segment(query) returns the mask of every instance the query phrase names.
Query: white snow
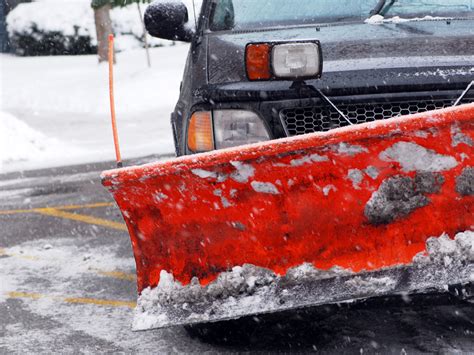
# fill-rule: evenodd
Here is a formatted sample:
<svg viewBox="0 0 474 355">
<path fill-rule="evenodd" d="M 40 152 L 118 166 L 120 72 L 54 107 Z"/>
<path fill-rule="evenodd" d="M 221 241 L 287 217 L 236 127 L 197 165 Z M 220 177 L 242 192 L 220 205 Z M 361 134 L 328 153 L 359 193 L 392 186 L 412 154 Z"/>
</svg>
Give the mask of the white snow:
<svg viewBox="0 0 474 355">
<path fill-rule="evenodd" d="M 458 165 L 458 163 L 454 157 L 442 155 L 432 150 L 429 150 L 417 144 L 409 142 L 398 142 L 380 154 L 380 159 L 384 161 L 394 161 L 399 163 L 405 172 L 419 171 L 424 172 L 440 172 L 452 169 Z"/>
<path fill-rule="evenodd" d="M 378 169 L 377 168 L 373 166 L 368 166 L 364 171 L 370 178 L 374 180 L 378 177 L 380 173 Z"/>
<path fill-rule="evenodd" d="M 427 242 L 427 251 L 416 256 L 414 261 L 422 263 L 432 261 L 444 264 L 445 266 L 449 266 L 451 263 L 465 260 L 470 261 L 474 261 L 474 231 L 465 231 L 467 232 L 457 234 L 455 239 L 451 239 L 447 234 L 445 234 L 438 238 L 430 238 Z"/>
<path fill-rule="evenodd" d="M 392 288 L 396 286 L 396 281 L 388 277 L 379 277 L 381 278 L 374 277 L 370 277 L 366 279 L 363 279 L 359 277 L 355 277 L 347 281 L 346 280 L 346 285 L 358 289 L 362 289 L 367 292 L 371 292 L 373 290 L 378 290 L 383 289 L 387 291 L 391 290 Z"/>
<path fill-rule="evenodd" d="M 439 68 L 435 70 L 426 70 L 414 73 L 399 72 L 396 77 L 424 77 L 429 78 L 440 77 L 446 80 L 449 80 L 451 76 L 455 75 L 472 76 L 474 73 L 474 67 L 472 68 L 459 68 L 443 69 Z"/>
<path fill-rule="evenodd" d="M 13 33 L 24 34 L 32 34 L 35 29 L 42 33 L 51 32 L 59 32 L 66 36 L 89 36 L 92 40 L 92 44 L 96 44 L 97 40 L 95 27 L 93 10 L 90 4 L 90 0 L 37 0 L 31 3 L 26 3 L 18 5 L 14 10 L 10 12 L 7 18 L 7 27 L 11 36 Z M 119 7 L 112 9 L 111 14 L 112 23 L 116 37 L 116 50 L 128 50 L 143 47 L 143 43 L 139 40 L 143 35 L 143 28 L 136 5 L 133 4 L 125 7 Z M 151 46 L 171 45 L 172 42 L 155 38 L 149 36 L 148 41 Z M 142 9 L 142 15 L 147 6 L 141 5 Z"/>
<path fill-rule="evenodd" d="M 348 172 L 347 177 L 351 182 L 352 180 L 353 187 L 358 190 L 360 190 L 360 184 L 363 182 L 364 176 L 361 170 L 357 169 L 350 169 Z"/>
<path fill-rule="evenodd" d="M 274 285 L 279 279 L 284 279 L 287 284 L 297 284 L 306 279 L 324 279 L 337 276 L 350 275 L 350 271 L 337 267 L 327 270 L 319 270 L 309 263 L 305 263 L 300 266 L 288 270 L 287 276 L 281 277 L 266 269 L 247 264 L 233 267 L 231 271 L 221 273 L 217 279 L 206 287 L 202 287 L 198 279 L 194 277 L 189 285 L 184 286 L 169 273 L 162 269 L 160 275 L 160 280 L 157 287 L 144 289 L 138 300 L 133 325 L 133 330 L 143 330 L 162 327 L 169 321 L 168 317 L 161 311 L 162 307 L 169 304 L 186 309 L 190 303 L 200 302 L 204 299 L 223 299 L 225 303 L 222 307 L 227 308 L 241 308 L 243 303 L 247 312 L 258 312 L 261 308 L 263 302 L 276 302 L 265 297 L 265 292 L 270 285 Z M 245 295 L 244 299 L 237 302 L 236 297 Z M 196 319 L 203 319 L 203 315 L 196 315 Z"/>
<path fill-rule="evenodd" d="M 331 148 L 339 154 L 353 156 L 366 152 L 368 152 L 367 148 L 357 145 L 352 145 L 345 143 L 339 143 Z"/>
<path fill-rule="evenodd" d="M 383 23 L 384 19 L 384 16 L 380 15 L 381 14 L 376 14 L 365 20 L 364 22 L 370 24 L 378 24 Z"/>
<path fill-rule="evenodd" d="M 451 126 L 452 145 L 453 147 L 457 147 L 459 145 L 464 144 L 470 147 L 474 147 L 474 142 L 472 138 L 463 132 L 459 124 L 455 124 Z"/>
<path fill-rule="evenodd" d="M 89 258 L 84 257 L 86 251 L 73 245 L 74 239 L 44 239 L 36 241 L 23 243 L 7 249 L 0 249 L 0 255 L 5 255 L 9 258 L 0 259 L 1 280 L 0 285 L 0 302 L 4 301 L 9 292 L 32 292 L 53 295 L 80 294 L 82 290 L 80 286 L 76 284 L 80 275 L 123 270 L 132 274 L 134 269 L 133 259 L 127 258 L 120 258 L 116 256 L 116 248 L 103 248 L 99 251 L 94 249 L 92 255 L 89 247 Z M 37 276 L 41 273 L 41 279 L 57 280 L 54 284 L 45 284 L 34 290 L 28 288 L 31 283 L 26 280 Z M 99 299 L 100 294 L 96 294 Z"/>
<path fill-rule="evenodd" d="M 318 154 L 313 154 L 311 155 L 306 155 L 299 159 L 295 159 L 291 160 L 290 165 L 295 167 L 304 165 L 305 164 L 311 164 L 317 162 L 326 162 L 330 159 L 326 156 L 322 156 Z"/>
<path fill-rule="evenodd" d="M 109 160 L 115 158 L 111 131 L 108 92 L 108 65 L 98 65 L 96 56 L 19 57 L 2 54 L 0 58 L 1 87 L 0 122 L 1 165 L 0 173 L 4 172 Z M 161 153 L 170 154 L 174 152 L 174 147 L 169 119 L 179 95 L 179 87 L 188 50 L 187 44 L 168 47 L 155 48 L 151 50 L 152 68 L 147 68 L 144 50 L 133 50 L 118 54 L 115 69 L 115 96 L 119 134 L 123 159 Z"/>
<path fill-rule="evenodd" d="M 193 169 L 192 172 L 195 175 L 203 179 L 212 178 L 216 179 L 218 175 L 216 172 L 209 171 L 201 169 Z"/>
<path fill-rule="evenodd" d="M 235 172 L 231 174 L 231 178 L 235 181 L 237 182 L 244 183 L 248 182 L 250 178 L 254 176 L 255 172 L 255 168 L 252 165 L 243 163 L 238 161 L 234 161 L 230 163 L 236 168 Z"/>
<path fill-rule="evenodd" d="M 329 195 L 331 191 L 337 192 L 337 190 L 338 190 L 336 186 L 332 185 L 328 185 L 323 188 L 323 193 L 326 197 L 327 196 Z"/>
<path fill-rule="evenodd" d="M 114 299 L 132 302 L 136 287 L 134 280 L 117 280 L 107 276 L 108 272 L 123 272 L 127 275 L 135 274 L 135 264 L 132 257 L 121 257 L 123 244 L 118 243 L 108 246 L 82 242 L 83 247 L 77 247 L 77 240 L 84 235 L 76 235 L 67 237 L 54 239 L 43 239 L 21 243 L 0 252 L 0 285 L 0 302 L 9 319 L 3 319 L 4 313 L 0 315 L 1 323 L 5 330 L 0 339 L 0 353 L 52 353 L 55 348 L 61 353 L 73 353 L 78 351 L 86 353 L 111 352 L 165 353 L 169 351 L 171 344 L 179 349 L 174 351 L 186 353 L 192 351 L 203 352 L 211 349 L 186 336 L 184 330 L 177 329 L 161 332 L 133 334 L 130 328 L 133 311 L 127 307 L 100 307 L 90 304 L 73 304 L 60 301 L 66 298 L 79 298 Z M 10 292 L 23 292 L 28 294 L 39 295 L 37 299 L 25 297 L 15 303 L 11 299 L 6 304 Z M 26 318 L 11 319 L 12 316 L 22 312 L 27 314 Z M 107 236 L 98 234 L 95 238 L 101 239 Z M 15 307 L 15 312 L 8 312 L 9 307 Z"/>
<path fill-rule="evenodd" d="M 276 195 L 280 194 L 279 190 L 277 188 L 273 183 L 265 182 L 252 181 L 251 184 L 252 188 L 257 192 L 267 194 L 271 194 Z"/>
<path fill-rule="evenodd" d="M 159 203 L 169 198 L 166 194 L 160 192 L 156 192 L 158 193 L 153 194 L 154 198 L 155 201 Z M 127 214 L 129 213 L 124 214 L 128 217 Z"/>
<path fill-rule="evenodd" d="M 36 1 L 32 3 L 20 4 L 10 12 L 7 18 L 7 24 L 9 33 L 32 33 L 33 27 L 35 27 L 40 31 L 60 32 L 71 36 L 76 34 L 96 38 L 93 11 L 90 5 L 90 2 L 78 0 L 73 1 L 55 0 L 45 0 L 41 1 Z"/>
<path fill-rule="evenodd" d="M 28 188 L 23 188 L 19 189 L 16 189 L 0 190 L 0 200 L 4 201 L 15 198 L 16 199 L 21 198 L 25 198 L 23 197 L 27 196 L 34 191 L 34 189 Z"/>
<path fill-rule="evenodd" d="M 448 17 L 438 17 L 428 16 L 412 18 L 403 18 L 396 16 L 390 18 L 386 18 L 383 16 L 378 14 L 372 16 L 364 21 L 365 23 L 373 25 L 385 24 L 390 23 L 396 23 L 394 24 L 401 23 L 410 22 L 431 21 L 444 21 L 452 19 Z"/>
<path fill-rule="evenodd" d="M 37 161 L 54 160 L 59 152 L 64 151 L 68 151 L 70 157 L 78 157 L 85 154 L 86 150 L 66 144 L 54 138 L 49 138 L 42 133 L 32 128 L 12 115 L 4 112 L 0 110 L 0 172 L 2 169 L 3 165 L 13 167 L 24 162 L 33 161 Z"/>
</svg>

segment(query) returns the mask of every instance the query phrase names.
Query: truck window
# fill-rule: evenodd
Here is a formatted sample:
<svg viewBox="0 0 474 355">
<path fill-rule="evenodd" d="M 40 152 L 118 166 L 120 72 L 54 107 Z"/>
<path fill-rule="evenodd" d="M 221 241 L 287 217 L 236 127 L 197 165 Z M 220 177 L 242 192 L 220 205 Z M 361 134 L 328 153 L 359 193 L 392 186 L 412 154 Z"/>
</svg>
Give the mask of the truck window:
<svg viewBox="0 0 474 355">
<path fill-rule="evenodd" d="M 262 0 L 216 0 L 215 7 L 211 19 L 210 28 L 215 31 L 226 30 L 241 30 L 254 28 L 319 23 L 326 23 L 356 21 L 362 21 L 368 18 L 370 12 L 376 5 L 378 0 Z M 385 15 L 389 17 L 398 16 L 404 18 L 409 18 L 430 16 L 435 17 L 472 17 L 474 9 L 474 0 L 397 0 Z"/>
</svg>

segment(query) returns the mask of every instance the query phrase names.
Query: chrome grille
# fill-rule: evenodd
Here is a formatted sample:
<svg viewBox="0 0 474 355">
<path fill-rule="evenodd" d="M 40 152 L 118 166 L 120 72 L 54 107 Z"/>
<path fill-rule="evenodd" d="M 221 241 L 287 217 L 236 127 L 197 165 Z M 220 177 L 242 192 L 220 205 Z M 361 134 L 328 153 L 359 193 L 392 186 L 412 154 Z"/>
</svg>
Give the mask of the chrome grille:
<svg viewBox="0 0 474 355">
<path fill-rule="evenodd" d="M 355 124 L 387 119 L 399 116 L 424 112 L 431 110 L 445 108 L 453 105 L 454 100 L 450 99 L 440 99 L 442 100 L 414 101 L 379 103 L 336 104 L 341 111 Z M 325 131 L 349 125 L 334 109 L 325 104 L 321 104 L 321 106 L 287 108 L 280 110 L 280 116 L 285 126 L 289 136 Z M 463 100 L 466 102 L 474 102 L 474 98 Z"/>
</svg>

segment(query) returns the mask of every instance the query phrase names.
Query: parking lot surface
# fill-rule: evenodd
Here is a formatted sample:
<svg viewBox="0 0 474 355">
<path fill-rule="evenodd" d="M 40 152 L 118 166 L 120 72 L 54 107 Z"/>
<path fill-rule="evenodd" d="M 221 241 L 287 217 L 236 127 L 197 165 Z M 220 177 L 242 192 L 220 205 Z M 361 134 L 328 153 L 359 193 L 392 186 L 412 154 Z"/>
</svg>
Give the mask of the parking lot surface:
<svg viewBox="0 0 474 355">
<path fill-rule="evenodd" d="M 102 170 L 112 167 L 111 162 L 4 175 L 0 177 L 0 353 L 86 353 L 109 352 L 141 353 L 174 352 L 212 352 L 261 350 L 266 351 L 284 350 L 338 352 L 369 352 L 400 353 L 474 351 L 474 310 L 472 305 L 446 297 L 427 302 L 367 302 L 362 304 L 342 306 L 273 321 L 257 319 L 241 324 L 246 327 L 245 337 L 238 328 L 224 336 L 217 332 L 214 338 L 207 337 L 207 343 L 192 337 L 181 327 L 137 333 L 131 331 L 131 321 L 136 298 L 135 267 L 127 231 L 119 212 L 107 191 L 101 186 L 99 175 Z M 139 163 L 158 158 L 152 157 L 133 162 Z"/>
</svg>

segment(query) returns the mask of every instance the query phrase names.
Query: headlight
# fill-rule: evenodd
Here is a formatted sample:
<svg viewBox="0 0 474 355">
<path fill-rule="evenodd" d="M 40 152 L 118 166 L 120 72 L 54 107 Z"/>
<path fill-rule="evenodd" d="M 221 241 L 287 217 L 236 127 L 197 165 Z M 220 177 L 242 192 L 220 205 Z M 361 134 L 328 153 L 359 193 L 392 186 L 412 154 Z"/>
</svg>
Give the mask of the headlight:
<svg viewBox="0 0 474 355">
<path fill-rule="evenodd" d="M 187 142 L 190 150 L 196 153 L 210 151 L 214 149 L 220 149 L 255 143 L 269 140 L 270 137 L 265 125 L 258 115 L 250 111 L 240 110 L 217 110 L 212 112 L 208 111 L 199 111 L 194 113 L 191 118 L 188 128 L 188 133 Z"/>
<path fill-rule="evenodd" d="M 251 111 L 237 110 L 219 110 L 213 112 L 214 124 L 214 132 L 216 149 L 220 149 L 255 143 L 269 140 L 270 137 L 264 124 L 260 117 Z"/>
<path fill-rule="evenodd" d="M 323 61 L 322 50 L 319 41 L 303 41 L 299 42 L 280 42 L 258 43 L 251 43 L 246 46 L 245 62 L 246 66 L 247 76 L 250 81 L 273 80 L 293 80 L 316 79 L 321 77 Z"/>
<path fill-rule="evenodd" d="M 212 113 L 208 111 L 198 111 L 193 114 L 190 120 L 188 128 L 188 135 L 187 140 L 189 149 L 195 153 L 210 151 L 214 149 L 214 145 L 212 123 Z"/>
<path fill-rule="evenodd" d="M 314 43 L 296 43 L 292 44 L 287 44 L 275 45 L 272 50 L 273 66 L 275 76 L 282 78 L 317 77 L 320 73 L 320 63 L 319 46 Z"/>
</svg>

